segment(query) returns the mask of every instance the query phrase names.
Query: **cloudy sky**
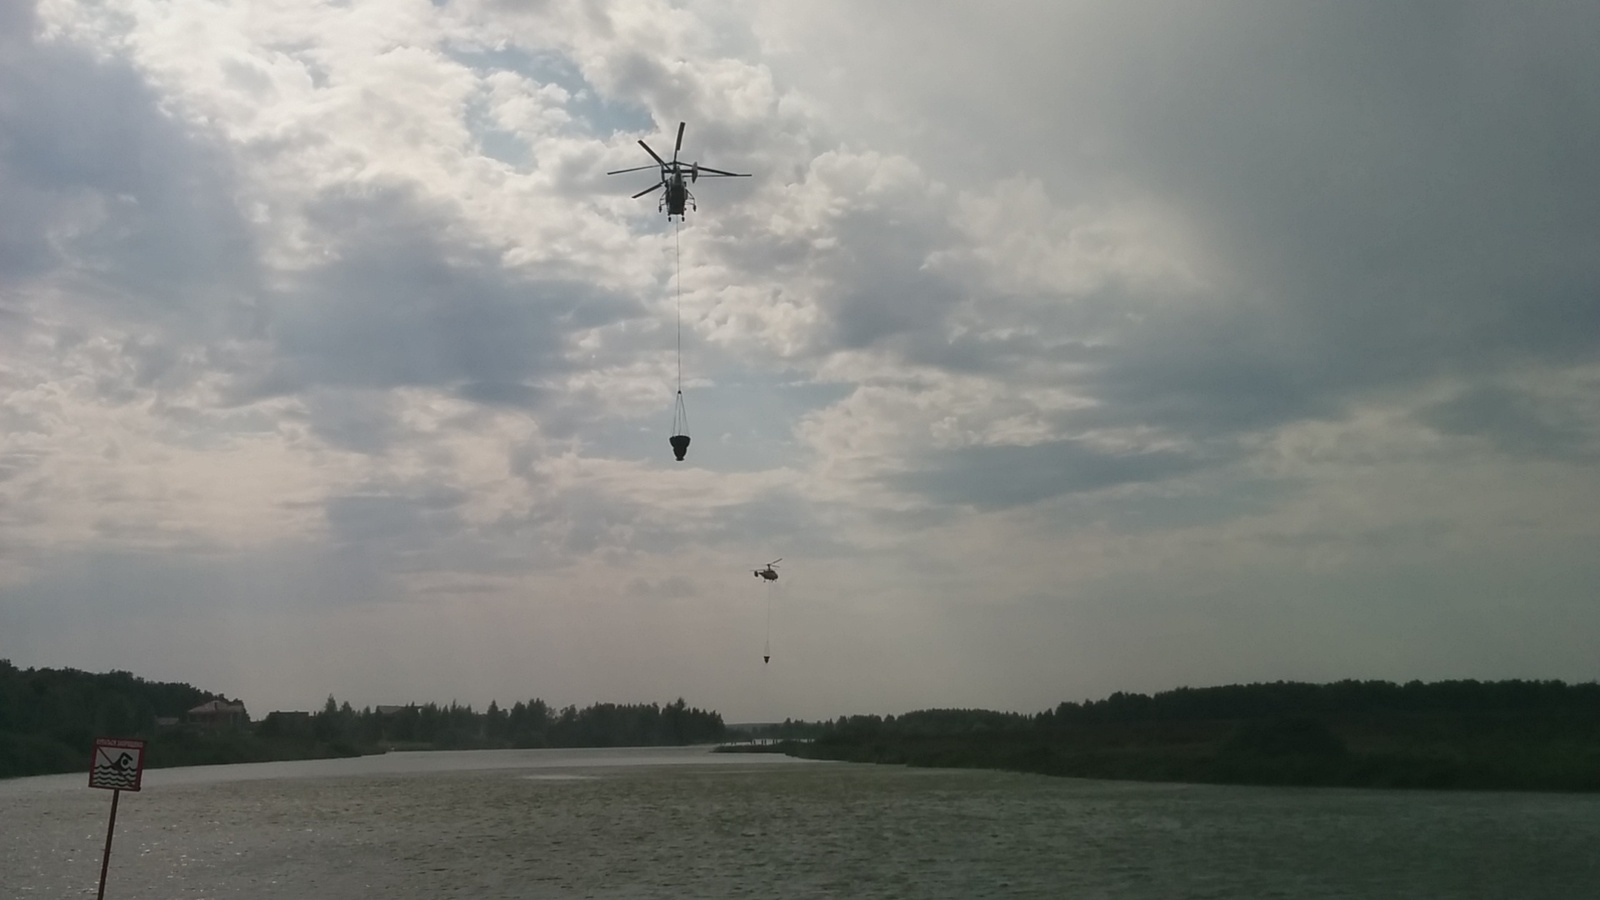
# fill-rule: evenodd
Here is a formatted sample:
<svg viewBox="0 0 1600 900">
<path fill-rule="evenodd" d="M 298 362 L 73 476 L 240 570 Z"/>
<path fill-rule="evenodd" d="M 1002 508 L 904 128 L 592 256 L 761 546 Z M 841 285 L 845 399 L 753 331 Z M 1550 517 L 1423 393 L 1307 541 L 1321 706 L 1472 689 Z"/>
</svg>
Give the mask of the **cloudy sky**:
<svg viewBox="0 0 1600 900">
<path fill-rule="evenodd" d="M 1600 9 L 1586 3 L 1209 3 L 639 0 L 275 0 L 0 0 L 0 656 L 22 665 L 119 669 L 241 696 L 253 711 L 416 701 L 642 702 L 683 697 L 735 721 L 965 705 L 1028 711 L 1110 692 L 1274 679 L 1597 678 L 1600 656 Z M 669 150 L 678 121 L 688 121 L 683 157 L 755 176 L 697 183 L 699 206 L 678 234 L 641 191 L 654 176 L 603 173 L 648 162 L 636 140 Z M 694 444 L 683 464 L 669 450 L 680 290 L 685 395 Z M 749 573 L 777 556 L 783 578 L 770 588 Z"/>
</svg>

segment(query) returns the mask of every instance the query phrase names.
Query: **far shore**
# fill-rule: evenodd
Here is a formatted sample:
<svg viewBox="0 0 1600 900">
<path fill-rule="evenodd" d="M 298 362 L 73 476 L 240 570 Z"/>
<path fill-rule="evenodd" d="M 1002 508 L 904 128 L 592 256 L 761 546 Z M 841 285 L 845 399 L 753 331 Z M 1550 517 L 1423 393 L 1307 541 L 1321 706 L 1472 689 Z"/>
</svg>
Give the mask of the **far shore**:
<svg viewBox="0 0 1600 900">
<path fill-rule="evenodd" d="M 1304 718 L 1251 721 L 1207 721 L 1138 726 L 1122 724 L 1069 729 L 1059 733 L 877 734 L 832 735 L 812 741 L 723 748 L 723 752 L 784 753 L 798 758 L 942 768 L 976 768 L 1078 778 L 1222 784 L 1409 789 L 1600 792 L 1600 746 L 1588 725 L 1578 727 L 1568 718 L 1458 716 L 1396 717 L 1379 727 L 1372 721 L 1330 723 Z"/>
</svg>

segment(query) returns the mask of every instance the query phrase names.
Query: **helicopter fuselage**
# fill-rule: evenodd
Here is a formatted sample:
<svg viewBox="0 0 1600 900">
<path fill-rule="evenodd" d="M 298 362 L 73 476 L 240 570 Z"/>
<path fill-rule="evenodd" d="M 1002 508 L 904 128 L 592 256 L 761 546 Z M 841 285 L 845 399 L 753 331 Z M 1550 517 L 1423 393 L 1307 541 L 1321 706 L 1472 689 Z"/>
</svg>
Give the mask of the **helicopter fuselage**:
<svg viewBox="0 0 1600 900">
<path fill-rule="evenodd" d="M 693 198 L 687 188 L 682 172 L 664 173 L 663 178 L 665 188 L 660 205 L 669 217 L 676 216 L 681 218 L 685 216 L 686 208 L 693 205 Z"/>
</svg>

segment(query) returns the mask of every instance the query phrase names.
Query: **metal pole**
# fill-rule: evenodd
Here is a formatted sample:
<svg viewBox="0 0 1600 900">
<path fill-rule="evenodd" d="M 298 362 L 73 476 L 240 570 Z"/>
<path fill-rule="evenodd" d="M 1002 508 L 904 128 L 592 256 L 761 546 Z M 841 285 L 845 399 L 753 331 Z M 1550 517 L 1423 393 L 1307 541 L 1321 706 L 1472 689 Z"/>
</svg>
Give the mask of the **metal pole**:
<svg viewBox="0 0 1600 900">
<path fill-rule="evenodd" d="M 117 810 L 121 790 L 114 790 L 105 844 L 98 891 L 96 900 L 103 900 L 108 867 Z"/>
</svg>

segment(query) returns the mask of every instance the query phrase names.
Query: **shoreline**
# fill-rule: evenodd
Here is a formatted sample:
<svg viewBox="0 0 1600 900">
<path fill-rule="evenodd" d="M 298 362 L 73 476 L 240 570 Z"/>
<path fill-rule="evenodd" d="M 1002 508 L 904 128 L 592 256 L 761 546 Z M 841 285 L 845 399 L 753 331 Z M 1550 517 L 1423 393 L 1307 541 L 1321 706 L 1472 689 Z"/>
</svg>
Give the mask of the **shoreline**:
<svg viewBox="0 0 1600 900">
<path fill-rule="evenodd" d="M 970 768 L 1087 779 L 1229 785 L 1583 793 L 1600 793 L 1600 745 L 1535 723 L 1507 723 L 1486 737 L 1455 721 L 1456 728 L 1421 739 L 1403 732 L 1417 730 L 1415 721 L 1406 721 L 1386 734 L 1361 733 L 1354 727 L 1330 727 L 1313 719 L 1187 723 L 1182 727 L 1140 728 L 1116 727 L 1074 729 L 1062 732 L 920 735 L 829 735 L 810 742 L 780 742 L 775 748 L 744 752 L 781 752 L 798 758 L 920 767 Z"/>
</svg>

